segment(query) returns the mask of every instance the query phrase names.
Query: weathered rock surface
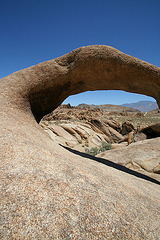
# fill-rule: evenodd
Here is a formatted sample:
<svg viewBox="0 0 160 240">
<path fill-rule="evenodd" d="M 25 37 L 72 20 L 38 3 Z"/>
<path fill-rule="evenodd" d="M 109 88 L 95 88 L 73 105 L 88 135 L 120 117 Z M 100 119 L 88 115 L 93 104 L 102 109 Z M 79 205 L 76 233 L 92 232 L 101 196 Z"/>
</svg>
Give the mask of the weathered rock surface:
<svg viewBox="0 0 160 240">
<path fill-rule="evenodd" d="M 82 117 L 79 113 L 79 108 L 73 107 L 72 110 L 69 121 L 63 121 L 59 120 L 59 116 L 65 115 L 66 119 L 68 119 L 68 115 L 66 111 L 66 107 L 60 106 L 61 111 L 58 114 L 56 109 L 51 115 L 44 117 L 47 119 L 55 119 L 55 121 L 47 121 L 43 120 L 40 124 L 49 134 L 52 139 L 60 144 L 70 147 L 75 150 L 88 153 L 95 156 L 99 156 L 107 159 L 108 154 L 106 153 L 98 154 L 101 152 L 105 152 L 106 150 L 115 149 L 119 148 L 126 147 L 130 144 L 135 142 L 144 140 L 148 137 L 142 131 L 147 129 L 151 130 L 153 126 L 154 131 L 158 131 L 159 124 L 155 124 L 145 128 L 140 128 L 140 126 L 134 131 L 131 130 L 135 129 L 131 120 L 123 123 L 123 124 L 118 121 L 114 119 L 105 119 L 104 122 L 99 119 L 92 119 L 84 123 L 84 121 L 72 121 L 77 113 L 80 118 Z M 153 159 L 146 159 L 146 154 L 144 158 L 142 155 L 138 155 L 138 162 L 133 162 L 133 154 L 130 154 L 127 158 L 128 151 L 126 151 L 126 157 L 123 156 L 123 161 L 118 163 L 124 166 L 144 174 L 160 181 L 160 172 L 160 158 L 157 157 Z M 91 112 L 87 115 L 88 111 L 86 111 L 84 115 L 85 115 L 85 119 L 89 119 L 91 117 Z M 129 133 L 123 137 L 119 132 Z M 140 148 L 142 144 L 140 141 Z M 137 144 L 136 146 L 138 149 L 139 147 Z M 103 118 L 103 112 L 101 117 Z M 64 130 L 67 130 L 66 134 Z M 64 134 L 60 134 L 61 131 Z M 149 163 L 149 168 L 147 167 Z M 94 111 L 92 114 L 95 114 Z M 53 131 L 51 132 L 47 130 Z M 72 135 L 69 137 L 68 135 Z M 114 130 L 117 129 L 118 131 Z M 59 129 L 59 131 L 56 130 Z"/>
<path fill-rule="evenodd" d="M 160 138 L 156 138 L 158 139 L 146 140 L 140 141 L 131 145 L 127 147 L 128 148 L 124 147 L 120 149 L 116 149 L 111 151 L 107 151 L 103 153 L 98 154 L 97 157 L 101 157 L 119 164 L 149 176 L 160 181 L 160 146 Z"/>
<path fill-rule="evenodd" d="M 2 184 L 1 193 L 1 216 L 2 222 L 1 233 L 2 239 L 158 239 L 160 235 L 159 223 L 160 207 L 160 186 L 150 179 L 146 179 L 141 175 L 137 177 L 109 161 L 104 162 L 97 158 L 90 158 L 77 152 L 72 153 L 55 143 L 41 128 L 35 120 L 39 121 L 46 114 L 58 106 L 67 96 L 88 90 L 105 89 L 118 89 L 145 94 L 154 97 L 160 105 L 160 69 L 152 65 L 132 57 L 128 56 L 113 48 L 105 46 L 88 46 L 76 50 L 59 58 L 39 64 L 12 74 L 0 80 L 0 136 L 1 140 L 0 149 L 1 171 L 0 175 Z M 152 140 L 152 145 L 147 141 L 146 146 L 158 146 L 160 139 Z M 152 158 L 159 158 L 158 147 L 152 152 Z M 115 158 L 121 160 L 121 155 L 117 154 Z M 141 155 L 147 152 L 145 146 Z"/>
<path fill-rule="evenodd" d="M 105 121 L 106 125 L 107 124 L 111 127 L 119 132 L 121 131 L 121 125 L 119 121 L 114 119 L 111 120 L 107 119 Z"/>
<path fill-rule="evenodd" d="M 122 125 L 122 132 L 121 130 L 122 135 L 126 135 L 127 134 L 133 130 L 134 130 L 134 128 L 133 124 L 128 121 L 126 123 L 125 121 Z"/>
<path fill-rule="evenodd" d="M 44 122 L 45 121 L 62 120 L 89 120 L 95 118 L 99 118 L 103 113 L 103 111 L 97 108 L 97 109 L 79 108 L 70 106 L 69 108 L 68 105 L 60 105 L 57 109 L 43 117 Z"/>
<path fill-rule="evenodd" d="M 56 140 L 58 143 L 73 147 L 73 148 L 84 152 L 94 147 L 100 147 L 105 142 L 110 143 L 117 142 L 124 137 L 120 134 L 121 128 L 121 124 L 118 120 L 112 119 L 105 119 L 105 121 L 102 121 L 98 118 L 103 116 L 104 111 L 97 108 L 93 109 L 73 107 L 69 104 L 65 105 L 61 105 L 55 110 L 51 113 L 45 116 L 39 124 L 48 132 L 52 139 Z M 69 139 L 68 134 L 71 134 L 70 144 L 66 139 L 70 140 Z M 51 134 L 48 130 L 52 130 Z M 74 138 L 74 145 L 73 142 L 73 136 Z M 67 132 L 65 135 L 65 131 Z M 59 130 L 61 133 L 60 135 Z"/>
<path fill-rule="evenodd" d="M 90 149 L 94 147 L 100 147 L 104 141 L 105 142 L 107 140 L 105 135 L 103 133 L 99 133 L 95 132 L 89 124 L 81 122 L 73 121 L 75 122 L 62 122 L 57 125 L 52 121 L 49 125 L 48 123 L 43 121 L 40 125 L 42 126 L 44 130 L 48 133 L 51 138 L 52 139 L 56 141 L 57 143 L 62 144 L 65 146 L 69 146 L 75 149 L 80 151 L 85 152 L 85 149 Z M 110 138 L 109 140 L 108 138 L 108 142 L 111 142 Z"/>
</svg>

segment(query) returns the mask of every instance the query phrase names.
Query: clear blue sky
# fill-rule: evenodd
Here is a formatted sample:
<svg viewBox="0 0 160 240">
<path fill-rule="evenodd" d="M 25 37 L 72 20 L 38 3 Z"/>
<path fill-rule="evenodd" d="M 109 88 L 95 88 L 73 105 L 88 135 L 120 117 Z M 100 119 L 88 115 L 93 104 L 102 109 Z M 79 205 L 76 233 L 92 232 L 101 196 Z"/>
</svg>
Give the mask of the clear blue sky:
<svg viewBox="0 0 160 240">
<path fill-rule="evenodd" d="M 111 0 L 42 0 L 1 0 L 0 5 L 0 78 L 10 74 L 16 71 L 30 66 L 62 55 L 69 52 L 74 49 L 83 46 L 97 44 L 109 45 L 114 47 L 125 53 L 139 58 L 160 67 L 160 0 Z M 133 94 L 128 94 L 121 91 L 98 91 L 84 93 L 70 98 L 65 101 L 75 105 L 83 102 L 97 104 L 103 104 L 107 103 L 120 104 L 128 102 L 135 102 L 141 100 L 148 100 L 152 99 L 145 96 Z"/>
</svg>

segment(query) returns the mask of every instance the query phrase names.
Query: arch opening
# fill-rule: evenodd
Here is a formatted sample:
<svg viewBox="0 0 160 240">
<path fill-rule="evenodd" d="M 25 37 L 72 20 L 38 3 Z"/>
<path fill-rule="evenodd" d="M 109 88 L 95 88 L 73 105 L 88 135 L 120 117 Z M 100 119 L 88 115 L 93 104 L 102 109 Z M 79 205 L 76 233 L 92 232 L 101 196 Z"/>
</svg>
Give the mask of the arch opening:
<svg viewBox="0 0 160 240">
<path fill-rule="evenodd" d="M 142 144 L 143 140 L 160 137 L 160 114 L 157 109 L 146 114 L 146 111 L 141 111 L 119 105 L 109 104 L 101 104 L 95 105 L 91 104 L 72 104 L 71 98 L 67 98 L 62 105 L 43 118 L 40 124 L 54 141 L 58 142 L 59 145 L 76 154 L 87 157 L 91 155 L 97 158 L 95 159 L 102 158 L 107 160 L 111 159 L 113 162 L 119 160 L 118 156 L 114 158 L 114 154 L 123 152 L 127 154 L 132 148 L 128 148 L 128 145 L 132 144 L 133 150 L 136 151 L 140 147 L 135 144 Z M 144 166 L 147 167 L 144 174 L 148 175 L 147 165 L 144 162 L 142 167 L 135 156 L 135 163 L 131 164 L 128 164 L 128 157 L 123 163 L 117 162 L 122 165 L 139 172 L 143 171 Z M 82 99 L 87 92 L 83 94 L 76 94 L 75 98 L 82 95 Z M 120 92 L 120 94 L 126 94 L 127 97 L 129 93 Z M 153 174 L 153 178 L 158 179 L 156 175 Z M 97 91 L 93 91 L 88 93 L 90 94 L 95 93 Z M 119 150 L 117 151 L 107 151 L 113 149 Z M 146 97 L 146 99 L 153 100 L 151 97 L 151 99 Z M 102 90 L 97 92 L 101 94 Z M 130 158 L 132 160 L 132 153 Z M 113 93 L 111 90 L 111 96 Z M 140 96 L 144 99 L 144 96 Z M 79 105 L 77 106 L 71 106 L 73 105 Z M 95 96 L 93 96 L 94 100 Z"/>
<path fill-rule="evenodd" d="M 96 90 L 94 91 L 88 91 L 70 96 L 64 100 L 62 104 L 68 104 L 68 103 L 72 106 L 78 106 L 79 104 L 98 105 L 110 104 L 113 105 L 123 105 L 135 104 L 139 102 L 143 102 L 150 103 L 152 102 L 153 104 L 152 106 L 148 106 L 149 111 L 158 108 L 158 106 L 155 99 L 146 95 L 133 93 L 120 90 Z M 144 112 L 146 112 L 145 109 Z"/>
<path fill-rule="evenodd" d="M 116 127 L 116 131 L 118 128 L 118 132 L 124 136 L 133 130 L 142 132 L 146 135 L 145 138 L 154 138 L 160 136 L 160 131 L 157 131 L 154 126 L 154 131 L 151 126 L 160 123 L 160 116 L 158 106 L 156 102 L 153 98 L 149 97 L 139 94 L 134 94 L 118 90 L 110 90 L 106 91 L 95 91 L 89 92 L 89 91 L 71 96 L 66 99 L 60 106 L 50 113 L 43 118 L 43 120 L 64 122 L 68 120 L 69 122 L 76 121 L 91 122 L 100 121 L 104 123 L 111 119 L 116 122 L 117 120 L 119 123 L 119 127 Z M 111 142 L 118 142 L 123 139 L 110 139 Z M 127 124 L 132 125 L 131 127 L 123 126 Z M 127 103 L 128 98 L 131 103 Z M 121 96 L 122 100 L 119 100 Z M 125 103 L 127 104 L 119 104 L 121 103 Z"/>
<path fill-rule="evenodd" d="M 105 90 L 120 90 L 133 93 L 137 93 L 152 97 L 156 100 L 160 107 L 160 69 L 157 67 L 133 57 L 127 55 L 111 47 L 105 46 L 87 46 L 75 50 L 59 58 L 34 66 L 30 72 L 32 77 L 34 72 L 35 82 L 34 88 L 29 85 L 29 100 L 33 114 L 38 122 L 46 114 L 60 105 L 68 96 L 86 91 Z"/>
</svg>

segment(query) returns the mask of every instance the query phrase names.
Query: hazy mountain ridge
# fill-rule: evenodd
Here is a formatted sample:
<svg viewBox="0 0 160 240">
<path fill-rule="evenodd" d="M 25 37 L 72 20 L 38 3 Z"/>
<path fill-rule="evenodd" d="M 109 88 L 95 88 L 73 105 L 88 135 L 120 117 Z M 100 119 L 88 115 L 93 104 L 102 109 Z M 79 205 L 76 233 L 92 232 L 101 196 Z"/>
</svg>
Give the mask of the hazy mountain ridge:
<svg viewBox="0 0 160 240">
<path fill-rule="evenodd" d="M 135 112 L 133 111 L 148 112 L 159 108 L 156 102 L 152 101 L 138 101 L 140 102 L 132 103 L 127 103 L 120 105 L 104 104 L 100 105 L 88 104 L 83 103 L 78 105 L 77 107 L 80 108 L 88 108 L 93 109 L 97 108 L 101 109 L 105 111 L 128 111 Z"/>
<path fill-rule="evenodd" d="M 156 102 L 152 101 L 138 101 L 140 102 L 132 103 L 126 103 L 121 105 L 127 107 L 131 108 L 136 109 L 142 112 L 147 112 L 151 111 L 155 109 L 158 109 L 158 106 Z"/>
<path fill-rule="evenodd" d="M 83 103 L 81 104 L 80 104 L 76 107 L 81 108 L 86 108 L 93 109 L 98 108 L 105 111 L 110 112 L 119 112 L 123 111 L 128 112 L 139 112 L 139 110 L 124 106 L 119 105 L 105 104 L 101 105 L 87 104 Z"/>
</svg>

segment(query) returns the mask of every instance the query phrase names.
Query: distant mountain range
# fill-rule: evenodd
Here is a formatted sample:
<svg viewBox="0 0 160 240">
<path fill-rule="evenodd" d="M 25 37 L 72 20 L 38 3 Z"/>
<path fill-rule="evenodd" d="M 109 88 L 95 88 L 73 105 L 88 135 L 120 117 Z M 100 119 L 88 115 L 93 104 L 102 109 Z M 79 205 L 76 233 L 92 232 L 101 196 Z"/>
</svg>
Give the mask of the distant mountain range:
<svg viewBox="0 0 160 240">
<path fill-rule="evenodd" d="M 76 107 L 81 108 L 85 108 L 94 109 L 98 108 L 104 110 L 102 111 L 113 112 L 139 112 L 139 110 L 136 110 L 132 108 L 124 107 L 126 106 L 116 105 L 107 104 L 99 105 L 95 105 L 91 104 L 91 105 L 83 103 L 81 104 L 80 104 Z"/>
<path fill-rule="evenodd" d="M 147 112 L 151 111 L 155 109 L 158 109 L 158 106 L 156 102 L 152 101 L 138 101 L 140 102 L 132 103 L 127 103 L 120 106 L 124 106 L 130 108 L 136 109 L 142 112 Z"/>
<path fill-rule="evenodd" d="M 155 109 L 158 109 L 158 106 L 156 102 L 152 101 L 138 101 L 140 102 L 132 103 L 128 103 L 121 105 L 113 105 L 109 104 L 97 105 L 91 105 L 83 103 L 84 104 L 80 104 L 76 107 L 81 108 L 88 108 L 92 109 L 97 108 L 102 109 L 102 110 L 110 112 L 115 111 L 115 112 L 118 111 L 135 112 L 133 111 L 147 112 L 151 111 Z"/>
</svg>

